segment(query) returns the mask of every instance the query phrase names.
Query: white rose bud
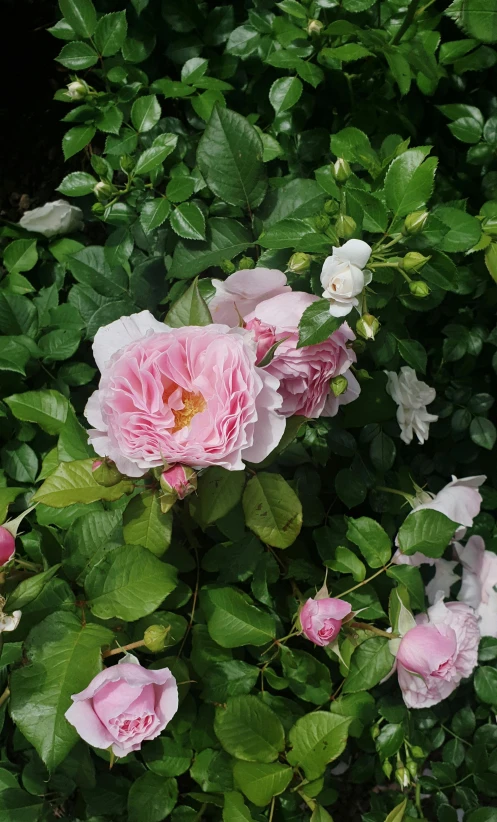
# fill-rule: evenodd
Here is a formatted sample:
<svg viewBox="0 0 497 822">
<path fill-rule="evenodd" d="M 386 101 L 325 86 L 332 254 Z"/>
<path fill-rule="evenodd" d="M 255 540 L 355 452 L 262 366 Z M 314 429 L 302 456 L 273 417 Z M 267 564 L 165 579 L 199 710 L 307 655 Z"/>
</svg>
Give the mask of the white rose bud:
<svg viewBox="0 0 497 822">
<path fill-rule="evenodd" d="M 67 88 L 67 92 L 71 99 L 75 100 L 79 100 L 83 99 L 87 96 L 89 91 L 89 87 L 84 80 L 79 79 L 68 84 Z"/>
<path fill-rule="evenodd" d="M 351 239 L 342 246 L 333 248 L 332 255 L 326 258 L 321 274 L 321 283 L 323 287 L 323 297 L 330 300 L 330 314 L 337 317 L 346 316 L 353 308 L 358 306 L 359 302 L 357 296 L 372 279 L 371 271 L 363 270 L 369 259 L 372 249 L 368 244 L 361 240 Z"/>
<path fill-rule="evenodd" d="M 83 214 L 80 208 L 71 205 L 64 200 L 57 200 L 42 206 L 33 210 L 26 211 L 19 223 L 24 228 L 29 231 L 38 233 L 48 238 L 61 234 L 69 234 L 83 227 Z"/>
</svg>

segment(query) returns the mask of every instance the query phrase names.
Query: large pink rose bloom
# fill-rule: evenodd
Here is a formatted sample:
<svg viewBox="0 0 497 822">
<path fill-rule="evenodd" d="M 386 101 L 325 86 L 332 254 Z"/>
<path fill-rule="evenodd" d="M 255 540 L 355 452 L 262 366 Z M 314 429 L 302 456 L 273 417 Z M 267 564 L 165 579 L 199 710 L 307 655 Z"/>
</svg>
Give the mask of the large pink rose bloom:
<svg viewBox="0 0 497 822">
<path fill-rule="evenodd" d="M 261 301 L 290 291 L 285 274 L 276 269 L 267 269 L 262 267 L 249 270 L 241 270 L 233 273 L 224 281 L 213 279 L 212 283 L 215 288 L 215 294 L 209 302 L 209 309 L 214 322 L 224 323 L 233 327 L 240 324 L 240 319 L 251 313 Z"/>
<path fill-rule="evenodd" d="M 311 641 L 320 646 L 327 646 L 335 640 L 342 626 L 342 621 L 352 610 L 349 603 L 337 598 L 325 597 L 315 599 L 309 598 L 300 612 L 299 617 L 303 634 Z"/>
<path fill-rule="evenodd" d="M 482 636 L 488 636 L 497 637 L 497 555 L 491 551 L 485 549 L 485 543 L 480 536 L 475 535 L 470 538 L 464 548 L 460 543 L 455 543 L 455 551 L 463 567 L 462 583 L 458 598 L 461 601 L 474 608 L 480 620 L 480 631 Z"/>
<path fill-rule="evenodd" d="M 66 718 L 76 729 L 81 738 L 94 747 L 105 749 L 111 748 L 116 757 L 123 757 L 132 751 L 139 750 L 143 742 L 158 737 L 178 710 L 178 691 L 175 679 L 169 669 L 149 670 L 142 667 L 134 657 L 127 655 L 120 663 L 99 673 L 85 690 L 72 696 L 73 703 L 66 713 Z"/>
<path fill-rule="evenodd" d="M 396 661 L 397 673 L 405 704 L 410 708 L 424 708 L 433 706 L 449 696 L 455 689 L 463 678 L 470 676 L 477 663 L 478 646 L 480 635 L 477 619 L 472 608 L 460 602 L 450 602 L 446 604 L 440 598 L 433 606 L 429 608 L 427 614 L 419 615 L 416 619 L 417 625 L 406 632 L 400 643 Z"/>
<path fill-rule="evenodd" d="M 89 399 L 84 415 L 95 429 L 89 432 L 90 441 L 98 455 L 112 458 L 121 472 L 129 476 L 141 476 L 151 468 L 168 463 L 180 463 L 198 468 L 219 465 L 230 470 L 243 470 L 243 459 L 258 464 L 276 447 L 284 431 L 284 421 L 278 413 L 281 403 L 276 376 L 256 366 L 256 347 L 249 331 L 215 324 L 201 327 L 170 328 L 154 319 L 147 310 L 98 329 L 93 346 L 94 358 L 102 374 L 98 389 Z"/>
</svg>

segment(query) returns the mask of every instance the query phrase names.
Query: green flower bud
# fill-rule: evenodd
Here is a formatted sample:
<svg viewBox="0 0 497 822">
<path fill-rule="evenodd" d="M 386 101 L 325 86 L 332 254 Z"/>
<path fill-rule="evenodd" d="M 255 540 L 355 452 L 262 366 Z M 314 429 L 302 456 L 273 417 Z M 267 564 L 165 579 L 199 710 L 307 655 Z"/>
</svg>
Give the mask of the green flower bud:
<svg viewBox="0 0 497 822">
<path fill-rule="evenodd" d="M 97 202 L 93 204 L 91 209 L 93 214 L 97 216 L 102 216 L 105 212 L 105 207 L 99 202 Z"/>
<path fill-rule="evenodd" d="M 415 251 L 411 251 L 406 254 L 404 258 L 400 262 L 401 266 L 404 270 L 408 272 L 417 270 L 423 266 L 430 258 L 430 256 L 426 257 L 420 253 Z"/>
<path fill-rule="evenodd" d="M 84 99 L 89 94 L 90 88 L 84 80 L 78 79 L 68 84 L 67 89 L 67 94 L 74 100 L 80 100 Z"/>
<path fill-rule="evenodd" d="M 335 224 L 335 229 L 337 233 L 338 237 L 345 239 L 349 239 L 353 237 L 357 227 L 355 220 L 351 217 L 346 215 L 340 215 L 337 220 Z"/>
<path fill-rule="evenodd" d="M 329 227 L 330 223 L 330 219 L 327 214 L 317 215 L 314 219 L 314 224 L 317 231 L 325 231 Z"/>
<path fill-rule="evenodd" d="M 352 342 L 351 346 L 352 350 L 357 354 L 361 354 L 365 351 L 366 347 L 366 343 L 361 339 L 356 339 Z"/>
<path fill-rule="evenodd" d="M 366 369 L 356 369 L 355 371 L 355 375 L 358 381 L 361 382 L 372 379 L 371 375 L 369 373 Z"/>
<path fill-rule="evenodd" d="M 133 170 L 135 165 L 135 161 L 133 157 L 129 155 L 122 155 L 120 159 L 120 167 L 123 172 L 128 173 Z"/>
<path fill-rule="evenodd" d="M 338 203 L 331 199 L 326 201 L 324 205 L 324 209 L 325 213 L 329 215 L 333 215 L 337 213 L 338 209 Z"/>
<path fill-rule="evenodd" d="M 371 729 L 371 736 L 374 741 L 380 734 L 380 729 L 377 723 Z"/>
<path fill-rule="evenodd" d="M 311 35 L 315 35 L 320 34 L 324 27 L 324 24 L 320 21 L 316 19 L 312 19 L 308 21 L 307 32 Z"/>
<path fill-rule="evenodd" d="M 229 275 L 233 273 L 237 270 L 235 265 L 234 264 L 234 263 L 227 259 L 225 259 L 221 261 L 220 266 L 221 270 L 226 274 Z"/>
<path fill-rule="evenodd" d="M 411 281 L 409 284 L 409 289 L 412 295 L 416 297 L 421 298 L 427 297 L 430 293 L 430 289 L 427 283 L 421 280 L 416 281 Z"/>
<path fill-rule="evenodd" d="M 146 647 L 151 651 L 156 653 L 163 651 L 166 645 L 167 637 L 170 631 L 170 626 L 153 625 L 146 629 L 144 636 L 144 642 Z"/>
<path fill-rule="evenodd" d="M 93 191 L 99 201 L 106 201 L 112 197 L 116 190 L 113 185 L 107 182 L 101 181 L 94 186 Z"/>
<path fill-rule="evenodd" d="M 100 486 L 107 487 L 111 487 L 117 485 L 123 478 L 123 476 L 116 466 L 114 462 L 107 458 L 102 459 L 96 459 L 92 465 L 92 471 L 93 477 Z"/>
<path fill-rule="evenodd" d="M 241 270 L 247 270 L 255 268 L 255 263 L 253 259 L 245 256 L 243 256 L 239 261 L 238 265 L 238 269 Z"/>
<path fill-rule="evenodd" d="M 337 183 L 344 183 L 348 180 L 351 175 L 351 169 L 349 164 L 346 160 L 342 158 L 338 158 L 332 166 L 332 172 L 335 179 Z"/>
<path fill-rule="evenodd" d="M 342 375 L 338 375 L 330 380 L 330 386 L 331 390 L 335 397 L 337 397 L 344 393 L 348 387 L 348 381 L 346 377 Z"/>
<path fill-rule="evenodd" d="M 402 765 L 397 767 L 395 771 L 395 778 L 398 784 L 403 788 L 407 788 L 410 784 L 410 776 L 408 770 Z"/>
<path fill-rule="evenodd" d="M 294 273 L 300 273 L 308 271 L 310 267 L 311 259 L 309 255 L 305 253 L 301 252 L 295 252 L 291 257 L 288 263 L 288 270 Z"/>
<path fill-rule="evenodd" d="M 421 210 L 410 213 L 405 219 L 403 231 L 407 234 L 416 234 L 421 232 L 424 228 L 429 215 L 429 213 L 425 210 Z"/>
<path fill-rule="evenodd" d="M 377 333 L 380 327 L 379 321 L 372 314 L 365 314 L 356 322 L 356 333 L 365 340 L 374 340 Z"/>
</svg>

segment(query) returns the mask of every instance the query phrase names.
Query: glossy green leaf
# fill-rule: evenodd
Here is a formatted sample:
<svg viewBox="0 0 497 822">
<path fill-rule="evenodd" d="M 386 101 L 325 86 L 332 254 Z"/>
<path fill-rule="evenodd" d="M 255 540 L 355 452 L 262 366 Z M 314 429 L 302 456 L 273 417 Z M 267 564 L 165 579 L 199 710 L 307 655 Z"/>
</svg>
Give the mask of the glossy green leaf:
<svg viewBox="0 0 497 822">
<path fill-rule="evenodd" d="M 278 548 L 286 548 L 294 542 L 300 532 L 302 525 L 302 506 L 298 497 L 281 475 L 262 472 L 253 477 L 248 481 L 243 496 L 242 501 L 246 524 L 263 542 Z"/>
</svg>

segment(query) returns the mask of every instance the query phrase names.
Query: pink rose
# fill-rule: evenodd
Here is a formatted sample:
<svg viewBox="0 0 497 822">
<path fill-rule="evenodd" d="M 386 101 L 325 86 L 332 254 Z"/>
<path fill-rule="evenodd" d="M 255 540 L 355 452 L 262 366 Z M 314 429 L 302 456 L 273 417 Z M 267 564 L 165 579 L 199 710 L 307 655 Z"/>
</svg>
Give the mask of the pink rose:
<svg viewBox="0 0 497 822">
<path fill-rule="evenodd" d="M 244 317 L 253 311 L 260 302 L 292 290 L 287 284 L 286 276 L 280 270 L 261 268 L 256 268 L 251 270 L 241 270 L 233 273 L 224 281 L 213 279 L 212 283 L 216 290 L 215 294 L 209 302 L 209 308 L 214 322 L 223 323 L 233 327 L 240 325 L 240 317 Z"/>
<path fill-rule="evenodd" d="M 401 641 L 397 655 L 396 662 L 399 683 L 407 708 L 423 708 L 433 706 L 449 696 L 455 689 L 463 678 L 468 677 L 476 666 L 480 634 L 476 617 L 471 607 L 459 602 L 444 603 L 440 598 L 434 605 L 429 608 L 427 614 L 419 615 L 416 619 L 417 625 L 406 632 Z"/>
<path fill-rule="evenodd" d="M 338 635 L 342 625 L 342 620 L 352 611 L 351 604 L 340 599 L 327 597 L 318 599 L 309 598 L 301 610 L 299 616 L 303 634 L 311 641 L 320 646 L 326 646 L 333 642 Z"/>
<path fill-rule="evenodd" d="M 0 567 L 2 567 L 12 559 L 15 553 L 15 539 L 8 529 L 0 525 Z"/>
<path fill-rule="evenodd" d="M 277 380 L 272 374 L 256 366 L 256 349 L 250 332 L 240 328 L 229 329 L 226 325 L 190 326 L 172 329 L 154 319 L 147 310 L 129 317 L 124 317 L 98 330 L 93 346 L 95 360 L 102 374 L 98 390 L 89 399 L 84 413 L 94 429 L 88 434 L 96 453 L 112 458 L 123 475 L 141 476 L 151 468 L 178 462 L 198 468 L 219 465 L 230 470 L 243 470 L 243 459 L 258 464 L 276 447 L 284 431 L 284 421 L 277 412 L 281 405 Z"/>
<path fill-rule="evenodd" d="M 455 551 L 463 567 L 462 583 L 458 598 L 462 602 L 474 608 L 480 620 L 480 631 L 482 636 L 488 636 L 497 637 L 497 592 L 495 588 L 497 584 L 497 555 L 491 551 L 485 549 L 485 543 L 480 536 L 475 535 L 470 538 L 464 548 L 460 543 L 455 543 Z"/>
<path fill-rule="evenodd" d="M 163 731 L 178 709 L 178 691 L 175 678 L 169 669 L 149 670 L 142 667 L 136 658 L 128 654 L 116 665 L 108 668 L 97 674 L 85 690 L 72 696 L 73 703 L 66 713 L 66 718 L 76 729 L 81 738 L 96 748 L 108 749 L 111 745 L 116 757 L 123 757 L 132 751 L 139 750 L 143 742 L 155 738 Z"/>
</svg>

